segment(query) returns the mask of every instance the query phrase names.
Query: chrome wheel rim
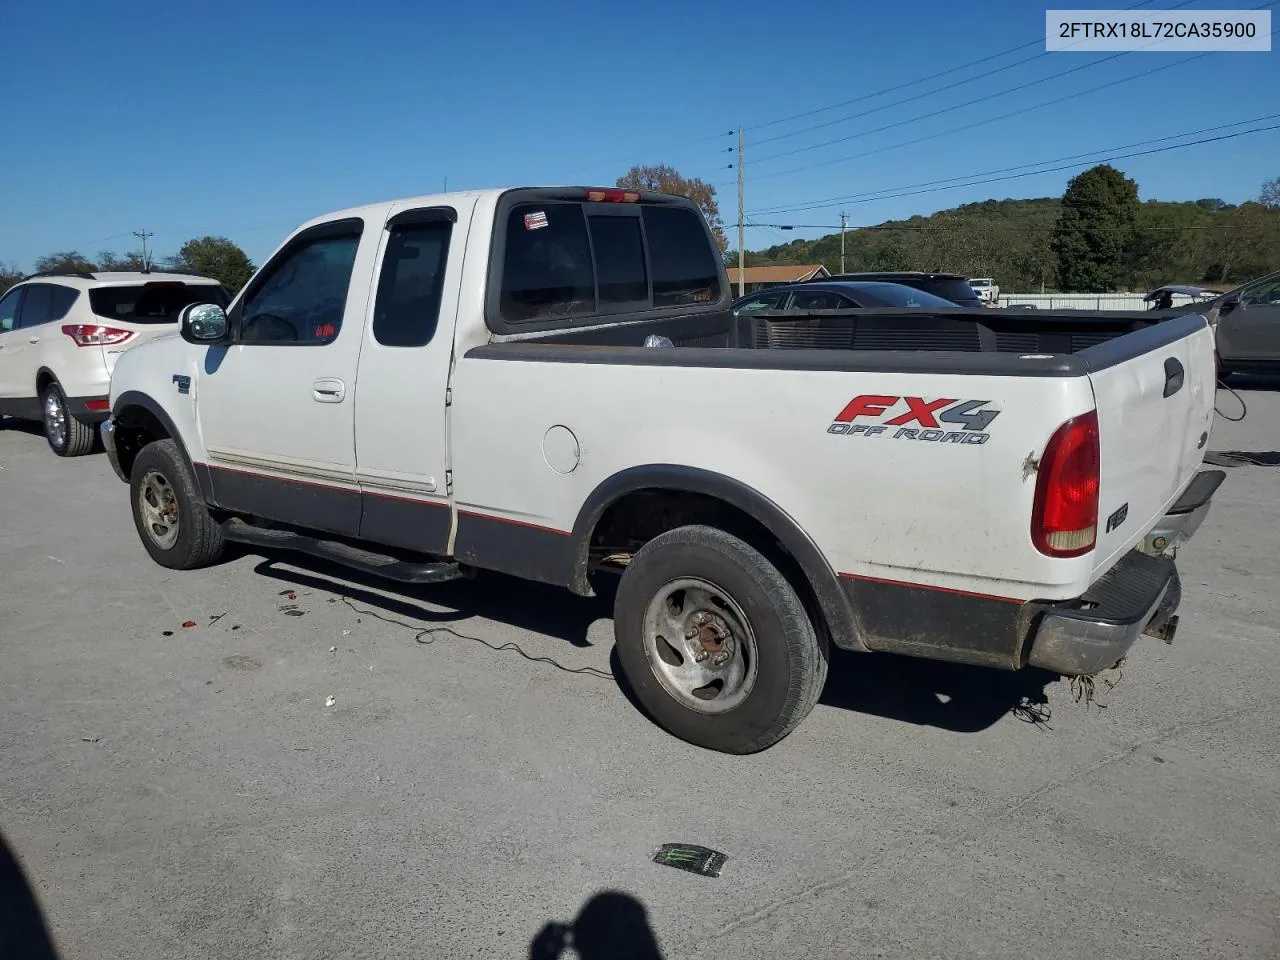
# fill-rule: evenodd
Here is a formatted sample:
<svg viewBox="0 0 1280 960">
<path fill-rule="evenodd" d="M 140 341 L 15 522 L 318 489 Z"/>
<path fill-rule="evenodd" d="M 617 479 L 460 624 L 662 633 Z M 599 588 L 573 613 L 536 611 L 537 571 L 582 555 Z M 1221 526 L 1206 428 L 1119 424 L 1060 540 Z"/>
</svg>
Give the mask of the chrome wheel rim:
<svg viewBox="0 0 1280 960">
<path fill-rule="evenodd" d="M 139 513 L 144 530 L 155 545 L 166 550 L 173 547 L 179 535 L 179 516 L 176 496 L 171 485 L 161 473 L 152 469 L 145 474 L 139 486 L 138 501 Z"/>
<path fill-rule="evenodd" d="M 666 691 L 683 706 L 698 713 L 721 714 L 740 705 L 751 693 L 758 674 L 758 648 L 750 623 L 737 602 L 725 590 L 708 581 L 696 578 L 681 578 L 669 582 L 657 591 L 645 609 L 643 625 L 645 652 L 654 675 Z"/>
<path fill-rule="evenodd" d="M 49 390 L 46 395 L 44 403 L 44 417 L 46 433 L 51 443 L 58 448 L 65 446 L 67 439 L 67 423 L 65 406 L 56 390 Z"/>
</svg>

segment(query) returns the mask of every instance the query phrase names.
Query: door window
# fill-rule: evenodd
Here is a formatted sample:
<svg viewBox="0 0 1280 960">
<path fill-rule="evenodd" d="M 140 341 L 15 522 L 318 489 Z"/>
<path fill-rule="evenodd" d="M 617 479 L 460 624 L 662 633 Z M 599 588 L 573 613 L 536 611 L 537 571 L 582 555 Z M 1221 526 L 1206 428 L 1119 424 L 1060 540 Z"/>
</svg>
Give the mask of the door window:
<svg viewBox="0 0 1280 960">
<path fill-rule="evenodd" d="M 14 330 L 17 325 L 17 316 L 25 288 L 19 288 L 9 291 L 0 301 L 0 333 Z"/>
<path fill-rule="evenodd" d="M 51 286 L 44 284 L 36 284 L 28 287 L 20 312 L 18 326 L 23 329 L 38 326 L 46 323 L 53 319 L 53 296 L 54 290 Z"/>
<path fill-rule="evenodd" d="M 422 347 L 430 342 L 437 328 L 444 287 L 444 277 L 452 228 L 452 222 L 437 221 L 393 227 L 387 245 L 377 291 L 372 329 L 376 341 L 384 346 L 403 347 Z"/>
<path fill-rule="evenodd" d="M 1241 302 L 1248 305 L 1265 305 L 1280 304 L 1280 279 L 1270 280 L 1245 288 L 1242 292 Z"/>
<path fill-rule="evenodd" d="M 304 239 L 287 249 L 264 271 L 265 276 L 245 298 L 238 339 L 242 343 L 282 343 L 296 345 L 325 345 L 336 339 L 341 328 L 355 258 L 360 239 L 359 227 L 339 233 L 327 233 L 309 240 Z"/>
</svg>

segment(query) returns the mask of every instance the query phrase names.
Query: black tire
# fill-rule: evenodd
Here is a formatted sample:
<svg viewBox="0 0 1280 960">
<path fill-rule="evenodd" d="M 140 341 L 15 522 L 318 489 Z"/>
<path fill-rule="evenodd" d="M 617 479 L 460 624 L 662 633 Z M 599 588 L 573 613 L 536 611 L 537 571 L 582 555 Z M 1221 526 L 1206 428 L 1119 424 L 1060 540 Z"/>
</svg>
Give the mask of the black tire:
<svg viewBox="0 0 1280 960">
<path fill-rule="evenodd" d="M 795 589 L 771 562 L 745 542 L 719 529 L 697 525 L 678 528 L 656 537 L 635 554 L 619 582 L 615 605 L 615 632 L 619 659 L 625 676 L 640 703 L 660 726 L 681 739 L 722 753 L 745 754 L 763 750 L 785 737 L 808 715 L 820 696 L 827 672 L 828 650 Z M 752 683 L 731 685 L 746 691 L 738 702 L 729 695 L 726 710 L 712 713 L 686 693 L 672 690 L 681 684 L 671 678 L 671 671 L 684 669 L 684 655 L 704 656 L 707 649 L 696 626 L 674 638 L 675 647 L 660 652 L 654 635 L 658 631 L 645 626 L 649 616 L 674 618 L 687 625 L 709 608 L 715 630 L 738 623 L 735 605 L 745 621 L 747 638 L 753 638 L 755 669 Z M 684 603 L 690 594 L 676 589 L 674 606 L 660 599 L 676 585 L 696 580 L 715 587 L 721 595 L 720 604 Z M 707 694 L 714 681 L 693 695 L 709 704 L 730 689 L 730 684 Z M 735 641 L 730 661 L 752 646 Z M 654 663 L 660 657 L 667 666 Z"/>
<path fill-rule="evenodd" d="M 41 396 L 41 407 L 46 440 L 55 454 L 61 457 L 76 457 L 86 455 L 92 451 L 95 440 L 94 426 L 75 417 L 69 409 L 64 391 L 57 382 L 51 382 L 43 390 Z"/>
<path fill-rule="evenodd" d="M 196 569 L 214 564 L 221 558 L 225 545 L 219 524 L 212 516 L 198 489 L 195 479 L 175 441 L 166 439 L 148 444 L 139 452 L 132 465 L 130 477 L 130 498 L 136 529 L 145 548 L 154 561 L 167 568 L 182 570 Z"/>
</svg>

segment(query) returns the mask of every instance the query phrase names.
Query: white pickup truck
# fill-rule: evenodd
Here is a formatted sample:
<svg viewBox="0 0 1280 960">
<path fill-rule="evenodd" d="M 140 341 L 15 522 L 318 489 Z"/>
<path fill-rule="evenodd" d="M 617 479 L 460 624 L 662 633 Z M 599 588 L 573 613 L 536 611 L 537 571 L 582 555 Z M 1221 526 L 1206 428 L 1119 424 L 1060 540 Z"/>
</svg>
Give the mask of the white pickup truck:
<svg viewBox="0 0 1280 960">
<path fill-rule="evenodd" d="M 730 290 L 711 234 L 696 207 L 682 197 L 570 186 L 457 193 L 369 205 L 313 219 L 288 237 L 229 306 L 194 305 L 183 311 L 181 331 L 124 354 L 115 369 L 103 439 L 118 476 L 127 481 L 140 540 L 159 565 L 186 570 L 216 562 L 226 541 L 298 550 L 405 582 L 428 583 L 494 570 L 591 595 L 594 572 L 618 573 L 614 625 L 620 663 L 640 702 L 667 731 L 708 748 L 745 754 L 772 745 L 804 719 L 822 690 L 830 645 L 1016 669 L 1030 664 L 1077 676 L 1112 667 L 1143 632 L 1171 640 L 1180 592 L 1172 552 L 1199 524 L 1223 474 L 1199 469 L 1214 413 L 1214 342 L 1203 318 L 975 310 L 833 311 L 733 316 Z"/>
</svg>

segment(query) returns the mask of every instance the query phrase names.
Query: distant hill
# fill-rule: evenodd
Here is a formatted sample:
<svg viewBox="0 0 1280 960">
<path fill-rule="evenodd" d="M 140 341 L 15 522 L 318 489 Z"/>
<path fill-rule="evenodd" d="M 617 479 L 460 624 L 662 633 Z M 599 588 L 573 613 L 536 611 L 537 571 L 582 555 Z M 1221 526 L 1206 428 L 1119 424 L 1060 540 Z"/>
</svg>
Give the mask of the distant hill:
<svg viewBox="0 0 1280 960">
<path fill-rule="evenodd" d="M 1024 200 L 988 200 L 909 219 L 849 230 L 846 234 L 846 270 L 942 270 L 995 279 L 1004 291 L 1054 290 L 1054 259 L 1048 242 L 1061 205 L 1057 198 Z M 1236 206 L 1214 199 L 1182 202 L 1146 201 L 1140 209 L 1137 235 L 1131 251 L 1127 289 L 1143 291 L 1167 282 L 1231 284 L 1280 268 L 1280 211 L 1251 203 Z M 834 274 L 841 268 L 839 232 L 813 240 L 800 240 L 745 254 L 748 266 L 778 263 L 822 263 Z"/>
</svg>

